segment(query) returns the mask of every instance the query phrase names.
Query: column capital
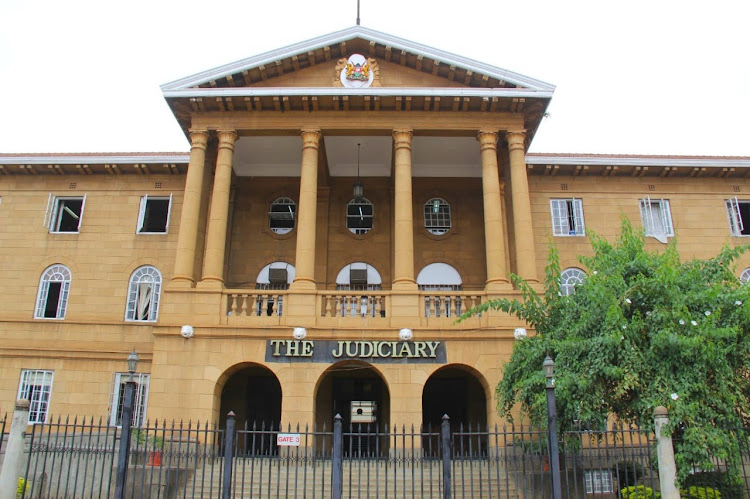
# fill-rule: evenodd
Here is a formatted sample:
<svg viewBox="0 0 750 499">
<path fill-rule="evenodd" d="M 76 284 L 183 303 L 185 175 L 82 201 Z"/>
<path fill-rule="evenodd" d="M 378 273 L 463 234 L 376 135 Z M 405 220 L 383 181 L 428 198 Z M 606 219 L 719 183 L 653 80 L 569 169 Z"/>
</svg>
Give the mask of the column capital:
<svg viewBox="0 0 750 499">
<path fill-rule="evenodd" d="M 480 143 L 480 152 L 486 149 L 497 150 L 498 135 L 497 131 L 489 130 L 480 130 L 477 135 L 477 139 Z"/>
<path fill-rule="evenodd" d="M 319 128 L 306 128 L 301 130 L 301 135 L 303 143 L 302 149 L 311 148 L 318 149 L 322 138 L 322 134 Z"/>
<path fill-rule="evenodd" d="M 413 131 L 409 128 L 401 128 L 397 129 L 393 129 L 392 133 L 394 144 L 394 148 L 397 149 L 406 148 L 411 149 L 411 145 L 413 136 Z"/>
<path fill-rule="evenodd" d="M 525 150 L 526 130 L 519 130 L 517 131 L 508 131 L 506 134 L 506 139 L 510 151 L 516 150 L 518 149 Z"/>
<path fill-rule="evenodd" d="M 199 148 L 204 150 L 206 149 L 209 135 L 207 130 L 203 129 L 190 129 L 189 131 L 191 144 L 191 148 Z"/>
<path fill-rule="evenodd" d="M 225 148 L 234 149 L 234 145 L 238 137 L 238 136 L 235 130 L 219 130 L 217 131 L 219 142 L 219 148 Z"/>
</svg>

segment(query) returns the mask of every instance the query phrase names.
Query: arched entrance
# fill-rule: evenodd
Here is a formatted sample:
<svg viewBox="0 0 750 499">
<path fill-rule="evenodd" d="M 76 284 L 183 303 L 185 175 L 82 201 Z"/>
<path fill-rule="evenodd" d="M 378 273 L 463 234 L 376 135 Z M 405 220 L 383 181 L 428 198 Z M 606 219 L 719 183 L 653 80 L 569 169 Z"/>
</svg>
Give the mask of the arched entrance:
<svg viewBox="0 0 750 499">
<path fill-rule="evenodd" d="M 334 364 L 323 373 L 318 382 L 315 395 L 315 415 L 317 428 L 321 430 L 325 424 L 326 431 L 332 427 L 335 415 L 340 414 L 342 418 L 344 437 L 344 454 L 354 455 L 358 453 L 372 455 L 387 452 L 388 439 L 384 437 L 376 437 L 374 433 L 387 431 L 388 420 L 390 413 L 390 396 L 388 388 L 380 373 L 368 363 L 357 361 L 345 361 Z"/>
<path fill-rule="evenodd" d="M 486 434 L 479 434 L 487 430 L 487 394 L 478 372 L 469 366 L 457 365 L 449 365 L 439 369 L 430 376 L 424 386 L 422 400 L 423 422 L 425 428 L 430 428 L 434 432 L 439 429 L 444 415 L 449 415 L 454 451 L 460 454 L 471 449 L 486 452 L 487 446 Z"/>
<path fill-rule="evenodd" d="M 235 414 L 238 429 L 244 428 L 245 424 L 252 429 L 254 422 L 259 429 L 262 425 L 268 428 L 270 424 L 276 427 L 280 424 L 282 393 L 280 384 L 274 373 L 264 366 L 249 363 L 235 366 L 231 374 L 225 373 L 228 377 L 221 391 L 220 418 L 220 425 L 224 427 L 227 414 L 232 410 Z"/>
</svg>

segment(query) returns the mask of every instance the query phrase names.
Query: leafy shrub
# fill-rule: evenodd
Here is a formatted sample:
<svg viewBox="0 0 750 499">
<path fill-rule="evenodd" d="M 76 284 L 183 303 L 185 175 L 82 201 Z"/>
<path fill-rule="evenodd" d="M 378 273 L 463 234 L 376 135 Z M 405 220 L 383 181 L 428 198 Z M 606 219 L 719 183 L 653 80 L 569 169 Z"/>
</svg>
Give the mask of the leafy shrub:
<svg viewBox="0 0 750 499">
<path fill-rule="evenodd" d="M 721 493 L 710 487 L 691 486 L 687 490 L 683 489 L 680 492 L 682 498 L 697 499 L 721 499 L 722 496 Z"/>
<path fill-rule="evenodd" d="M 702 487 L 711 488 L 721 494 L 722 499 L 740 499 L 744 498 L 743 486 L 737 478 L 732 476 L 727 471 L 707 471 L 688 475 L 681 483 L 683 489 L 688 490 L 693 487 Z"/>
<path fill-rule="evenodd" d="M 30 483 L 22 477 L 19 477 L 17 486 L 16 495 L 17 498 L 23 497 L 26 492 L 27 494 L 30 484 Z"/>
<path fill-rule="evenodd" d="M 636 486 L 631 486 L 622 488 L 620 492 L 623 499 L 661 499 L 661 494 L 658 492 L 654 492 L 652 488 L 641 485 Z"/>
<path fill-rule="evenodd" d="M 613 473 L 616 477 L 620 486 L 625 487 L 636 485 L 641 477 L 645 474 L 642 465 L 639 463 L 634 461 L 622 460 L 613 465 L 611 469 Z"/>
</svg>

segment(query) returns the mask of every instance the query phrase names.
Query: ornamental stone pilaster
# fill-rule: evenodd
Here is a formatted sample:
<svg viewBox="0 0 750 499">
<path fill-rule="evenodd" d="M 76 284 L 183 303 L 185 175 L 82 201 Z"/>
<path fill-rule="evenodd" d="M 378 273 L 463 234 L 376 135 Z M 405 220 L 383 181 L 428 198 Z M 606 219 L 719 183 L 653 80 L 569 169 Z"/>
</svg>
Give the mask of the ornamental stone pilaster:
<svg viewBox="0 0 750 499">
<path fill-rule="evenodd" d="M 416 282 L 414 276 L 413 206 L 412 201 L 412 129 L 397 129 L 393 131 L 394 157 L 394 211 L 395 215 L 394 234 L 394 277 L 392 289 L 397 290 L 416 290 Z"/>
<path fill-rule="evenodd" d="M 296 290 L 308 289 L 312 290 L 316 289 L 315 272 L 316 233 L 317 221 L 317 184 L 318 162 L 320 143 L 322 136 L 319 129 L 303 129 L 301 133 L 302 141 L 302 154 L 300 180 L 300 188 L 295 263 L 296 277 L 289 289 Z"/>
<path fill-rule="evenodd" d="M 219 130 L 218 135 L 218 150 L 209 218 L 206 236 L 206 244 L 201 287 L 222 287 L 224 280 L 223 275 L 231 182 L 234 146 L 238 137 L 234 130 Z"/>
<path fill-rule="evenodd" d="M 181 213 L 172 284 L 178 287 L 191 287 L 194 283 L 195 267 L 195 259 L 200 211 L 202 196 L 203 182 L 208 135 L 207 130 L 190 130 L 191 149 Z"/>
<path fill-rule="evenodd" d="M 506 135 L 509 151 L 511 186 L 514 227 L 515 257 L 517 274 L 529 282 L 538 282 L 536 267 L 536 259 L 527 174 L 525 159 L 525 131 L 510 131 Z"/>
<path fill-rule="evenodd" d="M 498 134 L 494 131 L 481 130 L 476 137 L 480 144 L 484 214 L 485 252 L 487 273 L 486 290 L 506 290 L 508 286 L 508 280 L 507 276 L 503 208 L 498 168 L 497 151 Z"/>
</svg>

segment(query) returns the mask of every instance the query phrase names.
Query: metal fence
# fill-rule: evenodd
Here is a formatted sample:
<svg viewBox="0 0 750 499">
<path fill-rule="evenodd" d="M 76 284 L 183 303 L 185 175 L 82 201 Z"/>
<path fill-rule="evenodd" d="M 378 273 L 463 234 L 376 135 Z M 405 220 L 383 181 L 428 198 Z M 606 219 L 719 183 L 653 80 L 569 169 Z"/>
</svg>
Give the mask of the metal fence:
<svg viewBox="0 0 750 499">
<path fill-rule="evenodd" d="M 266 498 L 275 497 L 314 498 L 404 498 L 409 497 L 440 498 L 552 498 L 550 463 L 547 430 L 521 425 L 489 428 L 477 425 L 451 425 L 447 417 L 439 427 L 383 428 L 373 424 L 351 425 L 344 429 L 339 418 L 331 428 L 246 424 L 235 431 L 233 419 L 229 417 L 225 429 L 203 423 L 159 422 L 132 429 L 123 498 Z M 53 422 L 34 425 L 28 438 L 30 451 L 26 469 L 27 488 L 22 497 L 59 498 L 114 497 L 118 455 L 122 444 L 123 429 L 109 426 L 104 420 L 57 419 Z M 628 486 L 659 491 L 653 434 L 647 430 L 617 425 L 595 429 L 578 427 L 560 433 L 561 489 L 566 498 L 621 497 L 620 490 Z M 750 497 L 748 428 L 736 429 L 740 459 L 733 462 L 733 477 L 741 477 L 742 483 L 719 483 L 731 466 L 726 460 L 717 460 L 713 474 L 696 475 L 696 484 L 720 489 L 723 498 Z"/>
</svg>

